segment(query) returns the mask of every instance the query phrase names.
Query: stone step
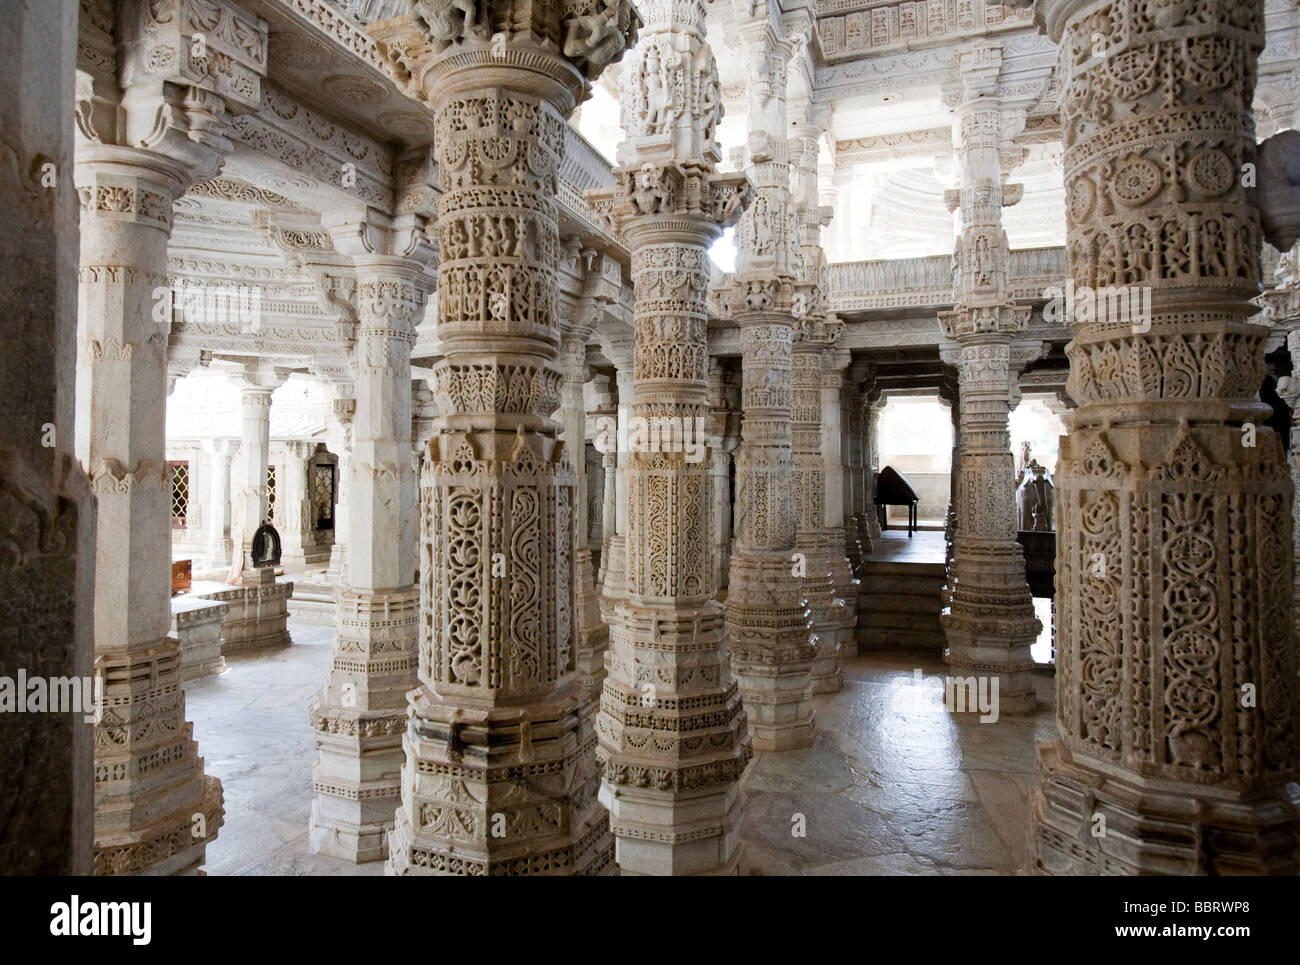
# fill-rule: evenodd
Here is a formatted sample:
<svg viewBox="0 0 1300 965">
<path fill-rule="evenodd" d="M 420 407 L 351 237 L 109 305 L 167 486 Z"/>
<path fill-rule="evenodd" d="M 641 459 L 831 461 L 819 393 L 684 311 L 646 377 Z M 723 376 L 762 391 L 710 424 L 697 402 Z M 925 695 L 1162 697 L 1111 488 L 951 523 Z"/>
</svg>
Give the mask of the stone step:
<svg viewBox="0 0 1300 965">
<path fill-rule="evenodd" d="M 864 594 L 858 598 L 858 608 L 859 622 L 865 622 L 875 612 L 903 612 L 921 614 L 932 613 L 937 621 L 940 602 L 938 591 L 933 592 L 913 592 L 878 594 Z"/>
<path fill-rule="evenodd" d="M 941 631 L 933 631 L 868 627 L 862 627 L 857 632 L 857 639 L 860 652 L 886 650 L 914 650 L 937 654 L 941 654 L 946 645 L 946 641 Z"/>
<path fill-rule="evenodd" d="M 333 585 L 298 583 L 295 587 L 294 595 L 289 602 L 289 613 L 295 619 L 312 625 L 333 626 L 336 616 L 336 605 Z"/>
</svg>

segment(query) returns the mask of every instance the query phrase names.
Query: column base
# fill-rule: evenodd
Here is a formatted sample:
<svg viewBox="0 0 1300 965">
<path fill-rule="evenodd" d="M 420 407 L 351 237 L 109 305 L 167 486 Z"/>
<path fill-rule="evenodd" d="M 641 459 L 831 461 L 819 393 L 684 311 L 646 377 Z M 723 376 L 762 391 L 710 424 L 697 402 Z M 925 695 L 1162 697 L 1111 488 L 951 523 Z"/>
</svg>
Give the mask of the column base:
<svg viewBox="0 0 1300 965">
<path fill-rule="evenodd" d="M 495 708 L 474 708 L 456 704 L 423 686 L 410 694 L 410 724 L 404 736 L 400 807 L 391 837 L 387 873 L 460 876 L 593 875 L 608 873 L 614 861 L 607 816 L 596 801 L 595 729 L 590 723 L 591 701 L 575 683 L 553 696 L 524 705 Z"/>
<path fill-rule="evenodd" d="M 1031 791 L 1030 872 L 1043 875 L 1296 875 L 1300 868 L 1300 787 L 1293 783 L 1253 795 L 1242 795 L 1184 782 L 1148 780 L 1074 755 L 1058 740 L 1039 744 L 1038 786 Z"/>
<path fill-rule="evenodd" d="M 842 688 L 842 675 L 839 663 L 841 655 L 840 650 L 840 637 L 841 627 L 826 610 L 815 614 L 810 640 L 815 644 L 816 654 L 810 666 L 810 678 L 813 694 L 836 693 Z"/>
<path fill-rule="evenodd" d="M 1037 701 L 1033 681 L 1034 664 L 1030 652 L 1030 645 L 1037 637 L 1041 624 L 1031 613 L 1027 618 L 1016 615 L 1004 620 L 973 618 L 958 612 L 955 604 L 941 613 L 940 620 L 948 646 L 946 660 L 950 668 L 950 677 L 976 677 L 977 692 L 987 693 L 994 703 L 998 715 L 1021 715 L 1035 712 Z M 996 683 L 996 698 L 992 689 Z"/>
<path fill-rule="evenodd" d="M 165 876 L 194 874 L 205 861 L 207 843 L 215 839 L 224 820 L 224 802 L 222 785 L 219 778 L 203 775 L 200 799 L 196 806 L 183 808 L 143 828 L 105 836 L 96 836 L 93 861 L 93 874 L 97 876 L 112 875 Z M 196 819 L 200 814 L 202 818 L 201 825 Z M 204 832 L 201 837 L 195 832 L 200 830 Z"/>
<path fill-rule="evenodd" d="M 615 837 L 615 858 L 621 876 L 730 876 L 738 874 L 743 852 L 739 837 L 744 798 L 736 784 L 697 793 L 677 794 L 670 801 L 661 794 L 625 786 L 615 787 L 602 782 L 599 801 L 609 810 L 610 828 Z"/>
<path fill-rule="evenodd" d="M 387 833 L 394 828 L 394 815 L 400 804 L 400 775 L 403 758 L 400 738 L 406 726 L 406 715 L 399 711 L 362 711 L 349 708 L 325 707 L 318 697 L 309 709 L 319 757 L 313 767 L 313 801 L 309 829 L 310 851 L 360 864 L 387 858 Z"/>
<path fill-rule="evenodd" d="M 799 584 L 790 577 L 789 555 L 733 552 L 730 585 L 726 607 L 726 619 L 732 670 L 744 700 L 749 730 L 755 750 L 780 751 L 810 747 L 816 734 L 811 698 L 813 693 L 810 679 L 817 648 L 809 633 L 809 617 Z"/>
</svg>

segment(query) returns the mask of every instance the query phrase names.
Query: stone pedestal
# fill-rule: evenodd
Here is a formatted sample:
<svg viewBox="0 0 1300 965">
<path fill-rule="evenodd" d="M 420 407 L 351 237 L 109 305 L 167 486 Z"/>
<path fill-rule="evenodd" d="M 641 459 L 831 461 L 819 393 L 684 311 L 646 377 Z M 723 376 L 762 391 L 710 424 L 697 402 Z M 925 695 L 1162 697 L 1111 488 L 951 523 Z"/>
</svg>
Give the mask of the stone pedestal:
<svg viewBox="0 0 1300 965">
<path fill-rule="evenodd" d="M 1256 59 L 1264 44 L 1263 3 L 1169 9 L 1157 21 L 1139 18 L 1132 7 L 1049 0 L 1041 12 L 1060 51 L 1068 229 L 1067 267 L 1076 288 L 1068 390 L 1080 408 L 1069 418 L 1056 475 L 1057 740 L 1040 745 L 1038 786 L 1032 791 L 1031 869 L 1046 874 L 1297 874 L 1300 839 L 1300 727 L 1292 584 L 1292 483 L 1279 441 L 1263 423 L 1270 409 L 1257 401 L 1267 329 L 1250 321 L 1259 284 L 1260 220 L 1239 174 L 1257 156 L 1251 108 Z M 1117 317 L 1080 313 L 1077 288 L 1127 285 L 1149 290 L 1149 317 Z M 1064 55 L 1093 47 L 1104 11 L 1125 24 L 1125 50 L 1108 57 Z M 1118 83 L 1111 69 L 1119 55 L 1145 68 Z"/>
<path fill-rule="evenodd" d="M 226 668 L 222 647 L 222 626 L 226 616 L 227 607 L 225 603 L 194 598 L 183 598 L 171 600 L 171 633 L 180 642 L 182 683 L 205 676 L 222 673 Z"/>
</svg>

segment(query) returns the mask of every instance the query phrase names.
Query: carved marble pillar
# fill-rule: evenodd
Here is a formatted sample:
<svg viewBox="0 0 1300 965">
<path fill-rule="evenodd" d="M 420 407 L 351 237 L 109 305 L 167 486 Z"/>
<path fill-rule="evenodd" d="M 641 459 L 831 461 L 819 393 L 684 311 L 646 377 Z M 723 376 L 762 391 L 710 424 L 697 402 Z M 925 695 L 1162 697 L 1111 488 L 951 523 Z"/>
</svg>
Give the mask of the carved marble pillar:
<svg viewBox="0 0 1300 965">
<path fill-rule="evenodd" d="M 824 356 L 821 390 L 821 432 L 823 441 L 824 473 L 824 526 L 834 596 L 831 614 L 840 646 L 839 655 L 841 660 L 857 656 L 857 646 L 854 636 L 857 620 L 857 600 L 859 583 L 853 574 L 847 554 L 846 527 L 846 472 L 843 453 L 844 429 L 842 422 L 842 397 L 844 382 L 844 371 L 852 359 L 847 349 L 827 350 Z"/>
<path fill-rule="evenodd" d="M 954 310 L 939 315 L 944 336 L 957 344 L 944 359 L 957 366 L 961 400 L 958 433 L 960 459 L 952 600 L 942 615 L 952 676 L 996 679 L 1000 715 L 1032 712 L 1035 705 L 1030 648 L 1040 629 L 1026 581 L 1023 553 L 1014 536 L 1014 469 L 1007 426 L 1015 371 L 1012 362 L 1012 342 L 1028 323 L 1030 308 L 1013 304 L 1007 297 L 1008 244 L 1001 223 L 1001 207 L 1018 197 L 1017 190 L 1003 184 L 1001 147 L 1009 134 L 997 85 L 1001 56 L 998 47 L 983 47 L 960 54 L 962 89 L 954 123 L 962 178 L 959 190 L 950 194 L 949 204 L 960 209 L 962 226 Z"/>
<path fill-rule="evenodd" d="M 729 575 L 727 618 L 733 668 L 742 691 L 754 747 L 760 750 L 783 750 L 811 746 L 814 736 L 810 672 L 815 653 L 799 558 L 795 554 L 795 475 L 791 437 L 791 378 L 793 338 L 793 219 L 790 205 L 785 106 L 786 77 L 791 49 L 768 22 L 765 7 L 742 30 L 749 68 L 747 170 L 756 196 L 736 230 L 737 272 L 728 306 L 740 329 L 742 357 L 741 442 L 735 454 L 734 534 Z"/>
<path fill-rule="evenodd" d="M 866 516 L 873 509 L 869 492 L 866 417 L 866 398 L 862 384 L 869 379 L 871 370 L 867 363 L 855 363 L 850 366 L 841 397 L 842 424 L 844 433 L 845 499 L 846 548 L 852 574 L 860 580 L 865 561 L 872 548 L 870 529 Z"/>
<path fill-rule="evenodd" d="M 252 545 L 256 531 L 266 520 L 269 506 L 268 471 L 270 460 L 269 419 L 273 392 L 285 379 L 285 373 L 263 368 L 257 363 L 247 363 L 236 381 L 240 389 L 241 407 L 241 442 L 236 464 L 236 490 L 234 500 L 233 542 L 240 556 L 238 582 L 242 584 L 266 584 L 274 581 L 274 569 L 270 566 L 258 566 L 253 562 Z"/>
<path fill-rule="evenodd" d="M 312 525 L 308 473 L 308 461 L 313 447 L 304 440 L 290 440 L 283 445 L 283 461 L 284 479 L 277 478 L 277 508 L 281 526 L 283 561 L 286 566 L 305 566 Z"/>
<path fill-rule="evenodd" d="M 434 107 L 441 196 L 439 207 L 438 336 L 446 351 L 429 380 L 441 414 L 426 451 L 421 479 L 419 687 L 410 694 L 401 805 L 391 837 L 389 871 L 399 874 L 587 874 L 609 869 L 612 850 L 606 815 L 596 800 L 595 734 L 588 729 L 583 683 L 578 678 L 572 628 L 576 618 L 574 525 L 576 460 L 565 452 L 552 416 L 560 400 L 557 177 L 565 142 L 565 121 L 594 78 L 621 52 L 638 19 L 631 4 L 617 1 L 609 10 L 596 46 L 582 35 L 579 11 L 563 3 L 506 0 L 472 25 L 453 10 L 450 25 L 397 17 L 371 26 L 381 49 L 409 78 L 408 90 Z"/>
<path fill-rule="evenodd" d="M 615 493 L 614 533 L 610 536 L 602 556 L 600 609 L 604 620 L 608 625 L 617 602 L 627 597 L 627 560 L 628 502 L 627 492 L 629 453 L 621 442 L 623 435 L 619 433 L 612 466 L 606 453 L 607 478 L 613 477 Z M 630 334 L 626 337 L 610 337 L 606 339 L 606 353 L 616 368 L 617 406 L 616 422 L 619 427 L 625 427 L 633 414 L 636 394 L 633 366 L 633 342 Z"/>
<path fill-rule="evenodd" d="M 206 494 L 207 510 L 207 543 L 205 553 L 208 570 L 223 571 L 229 567 L 233 544 L 231 534 L 231 468 L 236 446 L 231 438 L 208 438 L 201 443 L 208 462 L 207 476 L 208 490 Z"/>
<path fill-rule="evenodd" d="M 167 247 L 174 203 L 192 177 L 184 165 L 158 153 L 83 141 L 78 145 L 75 174 L 82 202 L 77 405 L 77 451 L 98 499 L 95 586 L 95 671 L 104 681 L 103 714 L 95 729 L 95 874 L 172 873 L 199 866 L 222 820 L 222 790 L 218 779 L 206 777 L 184 710 L 179 642 L 170 635 L 170 488 L 165 457 L 166 350 L 170 317 L 160 324 L 155 314 L 156 292 L 167 291 Z"/>
<path fill-rule="evenodd" d="M 744 207 L 744 177 L 716 174 L 718 154 L 714 133 L 720 102 L 717 69 L 704 37 L 704 2 L 693 1 L 649 8 L 651 17 L 624 71 L 622 120 L 629 137 L 619 148 L 616 187 L 592 193 L 609 200 L 631 254 L 635 290 L 633 431 L 629 433 L 627 493 L 627 597 L 612 607 L 608 666 L 599 718 L 600 799 L 608 808 L 622 874 L 719 874 L 737 871 L 742 805 L 738 781 L 751 754 L 739 691 L 731 678 L 723 609 L 717 601 L 710 559 L 714 521 L 707 446 L 707 320 L 704 302 L 710 273 L 707 248 Z"/>
<path fill-rule="evenodd" d="M 350 385 L 335 387 L 339 394 L 332 402 L 333 416 L 326 445 L 338 458 L 335 482 L 334 537 L 326 580 L 336 586 L 345 584 L 348 577 L 347 554 L 350 517 L 352 462 L 352 420 L 355 413 L 356 401 L 352 394 L 355 390 Z"/>
<path fill-rule="evenodd" d="M 865 395 L 864 404 L 864 503 L 868 537 L 876 541 L 881 538 L 879 519 L 874 502 L 875 494 L 875 477 L 882 467 L 879 444 L 879 420 L 887 400 L 877 386 Z"/>
<path fill-rule="evenodd" d="M 319 754 L 313 769 L 314 792 L 309 840 L 312 851 L 361 863 L 385 858 L 400 796 L 404 732 L 407 727 L 407 693 L 415 685 L 420 595 L 413 582 L 416 563 L 417 484 L 412 455 L 412 392 L 410 353 L 432 281 L 424 272 L 432 255 L 421 217 L 412 214 L 389 218 L 369 209 L 328 213 L 321 218 L 339 252 L 352 259 L 356 282 L 357 335 L 352 364 L 355 391 L 346 529 L 347 576 L 337 591 L 336 633 L 324 690 L 309 708 Z"/>
<path fill-rule="evenodd" d="M 796 574 L 802 576 L 803 592 L 812 621 L 811 633 L 816 646 L 816 654 L 810 672 L 814 693 L 836 692 L 841 688 L 839 614 L 836 604 L 826 521 L 826 462 L 823 450 L 822 402 L 823 353 L 838 335 L 837 322 L 828 331 L 811 320 L 795 335 L 792 363 L 792 403 L 791 412 L 792 446 L 795 474 Z"/>
<path fill-rule="evenodd" d="M 598 304 L 579 304 L 577 311 L 583 318 L 564 339 L 561 357 L 563 380 L 561 391 L 561 409 L 564 421 L 563 437 L 569 456 L 575 468 L 575 493 L 574 497 L 576 606 L 575 621 L 575 668 L 580 677 L 590 685 L 594 705 L 598 700 L 599 686 L 605 675 L 604 656 L 608 641 L 608 629 L 601 616 L 588 543 L 588 500 L 585 450 L 586 418 L 583 388 L 587 380 L 586 343 L 591 327 Z"/>
<path fill-rule="evenodd" d="M 4 348 L 0 353 L 0 395 L 4 400 L 4 434 L 0 446 L 0 530 L 5 549 L 0 560 L 0 608 L 5 620 L 0 656 L 0 677 L 90 678 L 94 671 L 95 501 L 85 474 L 74 457 L 74 392 L 77 345 L 77 194 L 73 178 L 74 68 L 78 8 L 71 4 L 22 4 L 5 9 L 5 32 L 12 54 L 0 66 L 6 96 L 0 103 L 0 126 L 5 132 L 0 184 L 6 202 L 0 217 L 0 258 L 8 282 L 0 290 L 0 317 L 5 320 Z M 0 713 L 0 829 L 0 866 L 6 875 L 89 875 L 92 869 L 95 775 L 92 759 L 96 728 L 79 707 L 77 713 Z M 41 183 L 50 167 L 57 175 L 55 184 Z"/>
<path fill-rule="evenodd" d="M 1257 401 L 1267 329 L 1250 321 L 1259 284 L 1260 222 L 1240 174 L 1257 157 L 1251 106 L 1257 58 L 1264 44 L 1263 3 L 1162 5 L 1154 18 L 1137 3 L 1048 0 L 1039 11 L 1060 51 L 1069 276 L 1078 288 L 1134 284 L 1150 291 L 1150 316 L 1127 325 L 1076 316 L 1067 391 L 1079 404 L 1062 445 L 1057 475 L 1057 741 L 1039 744 L 1039 784 L 1031 793 L 1033 870 L 1053 874 L 1296 874 L 1300 869 L 1300 708 L 1292 600 L 1292 484 L 1278 439 L 1263 423 L 1270 409 Z M 1096 37 L 1124 39 L 1118 50 L 1097 49 Z"/>
<path fill-rule="evenodd" d="M 165 458 L 165 402 L 168 386 L 167 347 L 171 321 L 166 257 L 174 203 L 192 183 L 216 177 L 229 150 L 230 113 L 254 110 L 261 104 L 260 78 L 265 75 L 267 25 L 227 0 L 209 0 L 199 12 L 190 0 L 121 4 L 115 13 L 103 4 L 83 4 L 77 30 L 75 183 L 82 203 L 76 449 L 98 498 L 94 607 L 96 674 L 103 679 L 102 713 L 95 732 L 95 837 L 93 869 L 96 874 L 171 873 L 198 867 L 223 817 L 221 782 L 205 776 L 184 710 L 179 642 L 170 635 L 170 493 Z M 200 33 L 209 56 L 186 56 Z M 215 17 L 225 29 L 211 32 L 205 24 Z"/>
<path fill-rule="evenodd" d="M 731 526 L 731 453 L 735 446 L 730 425 L 732 415 L 729 388 L 719 359 L 710 359 L 708 378 L 708 395 L 710 408 L 708 442 L 710 457 L 710 473 L 715 525 L 711 557 L 716 586 L 721 589 L 726 587 L 730 560 Z"/>
</svg>

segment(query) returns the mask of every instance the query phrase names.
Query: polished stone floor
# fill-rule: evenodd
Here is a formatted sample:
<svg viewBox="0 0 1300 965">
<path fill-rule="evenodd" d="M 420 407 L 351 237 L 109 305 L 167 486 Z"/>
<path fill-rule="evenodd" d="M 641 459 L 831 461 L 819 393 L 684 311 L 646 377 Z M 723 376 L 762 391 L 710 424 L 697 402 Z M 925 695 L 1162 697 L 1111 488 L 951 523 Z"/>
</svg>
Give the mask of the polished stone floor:
<svg viewBox="0 0 1300 965">
<path fill-rule="evenodd" d="M 892 653 L 865 655 L 845 663 L 843 691 L 814 699 L 819 732 L 814 746 L 804 751 L 757 754 L 743 781 L 747 795 L 742 872 L 758 875 L 1012 874 L 1025 863 L 1027 793 L 1035 775 L 1034 741 L 1053 736 L 1051 677 L 1037 678 L 1041 705 L 1035 716 L 980 724 L 974 715 L 957 717 L 909 697 L 916 668 L 927 676 L 943 674 L 943 665 L 931 659 Z M 186 683 L 187 707 L 208 773 L 220 777 L 225 789 L 226 822 L 208 851 L 207 874 L 383 874 L 382 862 L 359 866 L 310 854 L 307 845 L 314 739 L 305 708 L 323 684 L 333 630 L 290 622 L 294 647 L 228 659 L 227 672 Z"/>
</svg>

